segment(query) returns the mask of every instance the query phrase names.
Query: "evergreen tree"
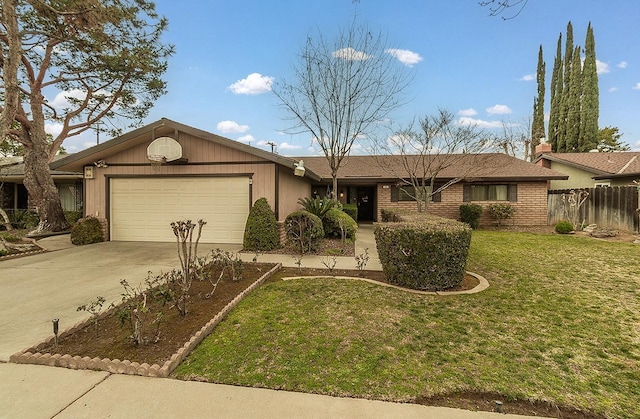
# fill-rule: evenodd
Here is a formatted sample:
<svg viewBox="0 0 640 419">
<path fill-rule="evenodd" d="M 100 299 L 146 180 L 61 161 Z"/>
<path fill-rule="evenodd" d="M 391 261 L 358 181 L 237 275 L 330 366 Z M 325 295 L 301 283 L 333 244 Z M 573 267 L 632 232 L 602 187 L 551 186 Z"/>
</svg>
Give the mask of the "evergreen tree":
<svg viewBox="0 0 640 419">
<path fill-rule="evenodd" d="M 598 133 L 599 103 L 599 92 L 595 50 L 595 43 L 593 29 L 590 22 L 587 29 L 585 45 L 585 57 L 582 81 L 582 104 L 581 108 L 579 150 L 585 152 L 596 148 L 600 140 Z"/>
<path fill-rule="evenodd" d="M 566 98 L 567 108 L 566 128 L 565 139 L 565 152 L 579 152 L 580 123 L 582 90 L 582 73 L 580 47 L 576 46 L 573 52 L 570 75 L 570 81 L 569 94 Z"/>
<path fill-rule="evenodd" d="M 550 94 L 550 117 L 548 131 L 548 141 L 551 145 L 553 151 L 558 151 L 557 144 L 560 107 L 563 86 L 562 67 L 562 54 L 561 50 L 562 42 L 562 33 L 560 33 L 558 40 L 551 81 Z"/>
<path fill-rule="evenodd" d="M 542 45 L 540 45 L 538 57 L 537 71 L 536 76 L 538 91 L 537 95 L 534 101 L 532 128 L 530 147 L 531 152 L 528 154 L 534 157 L 536 145 L 540 144 L 540 139 L 545 136 L 544 115 L 545 87 L 545 69 L 546 65 L 543 59 L 543 52 Z"/>
<path fill-rule="evenodd" d="M 574 50 L 573 43 L 573 31 L 571 22 L 569 20 L 567 27 L 567 33 L 565 45 L 565 52 L 563 64 L 564 75 L 563 78 L 563 88 L 560 103 L 560 110 L 558 127 L 557 152 L 566 152 L 567 148 L 566 144 L 567 140 L 567 127 L 571 93 L 571 81 L 572 59 Z"/>
</svg>

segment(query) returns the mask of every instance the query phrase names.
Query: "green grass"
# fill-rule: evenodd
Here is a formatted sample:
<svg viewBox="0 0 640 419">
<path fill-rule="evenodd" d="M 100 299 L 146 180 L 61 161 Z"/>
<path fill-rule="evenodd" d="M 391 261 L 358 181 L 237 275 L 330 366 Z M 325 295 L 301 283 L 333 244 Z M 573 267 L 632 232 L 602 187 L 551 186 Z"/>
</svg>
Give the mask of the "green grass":
<svg viewBox="0 0 640 419">
<path fill-rule="evenodd" d="M 465 390 L 501 393 L 509 398 L 541 400 L 614 417 L 636 417 L 640 403 L 640 246 L 570 236 L 474 231 L 468 269 L 485 276 L 492 286 L 480 294 L 442 297 L 417 295 L 356 281 L 325 279 L 278 282 L 262 287 L 242 302 L 175 372 L 178 378 L 336 395 L 407 401 L 422 396 Z"/>
</svg>

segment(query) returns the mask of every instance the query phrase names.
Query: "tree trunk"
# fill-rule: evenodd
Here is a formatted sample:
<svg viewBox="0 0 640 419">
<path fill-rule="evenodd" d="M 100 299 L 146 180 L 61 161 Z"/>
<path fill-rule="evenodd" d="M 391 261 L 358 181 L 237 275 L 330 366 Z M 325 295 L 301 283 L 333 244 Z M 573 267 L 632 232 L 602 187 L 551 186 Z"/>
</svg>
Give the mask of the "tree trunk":
<svg viewBox="0 0 640 419">
<path fill-rule="evenodd" d="M 13 228 L 11 224 L 10 220 L 7 214 L 4 210 L 5 209 L 0 208 L 0 216 L 2 217 L 3 221 L 3 223 L 2 223 L 7 231 L 11 231 Z"/>
<path fill-rule="evenodd" d="M 66 230 L 69 226 L 66 220 L 62 207 L 58 191 L 49 171 L 49 155 L 46 146 L 34 144 L 34 148 L 26 148 L 24 156 L 25 172 L 25 177 L 23 182 L 33 203 L 36 207 L 40 220 L 38 227 L 32 233 L 37 233 L 45 231 L 49 231 L 54 232 Z"/>
</svg>

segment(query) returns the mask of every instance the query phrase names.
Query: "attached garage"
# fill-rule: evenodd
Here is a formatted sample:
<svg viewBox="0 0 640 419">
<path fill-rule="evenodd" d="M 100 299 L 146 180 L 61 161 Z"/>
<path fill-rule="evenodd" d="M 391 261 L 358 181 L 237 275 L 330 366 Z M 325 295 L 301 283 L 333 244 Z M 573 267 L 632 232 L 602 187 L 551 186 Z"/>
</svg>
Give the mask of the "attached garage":
<svg viewBox="0 0 640 419">
<path fill-rule="evenodd" d="M 208 222 L 203 229 L 201 243 L 223 243 L 242 244 L 245 224 L 250 208 L 250 178 L 246 176 L 194 176 L 192 177 L 139 177 L 125 178 L 115 177 L 109 179 L 110 235 L 112 241 L 157 241 L 164 242 L 175 241 L 175 237 L 170 227 L 170 223 L 177 220 L 191 219 L 194 223 L 200 218 Z"/>
</svg>

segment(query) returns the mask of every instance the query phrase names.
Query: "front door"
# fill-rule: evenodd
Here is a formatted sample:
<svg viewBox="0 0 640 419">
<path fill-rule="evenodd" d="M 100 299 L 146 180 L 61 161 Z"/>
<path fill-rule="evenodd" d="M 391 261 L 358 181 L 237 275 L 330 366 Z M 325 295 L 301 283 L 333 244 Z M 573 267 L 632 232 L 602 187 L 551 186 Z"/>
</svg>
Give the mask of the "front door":
<svg viewBox="0 0 640 419">
<path fill-rule="evenodd" d="M 375 187 L 358 187 L 357 192 L 358 221 L 374 221 L 374 213 Z"/>
</svg>

